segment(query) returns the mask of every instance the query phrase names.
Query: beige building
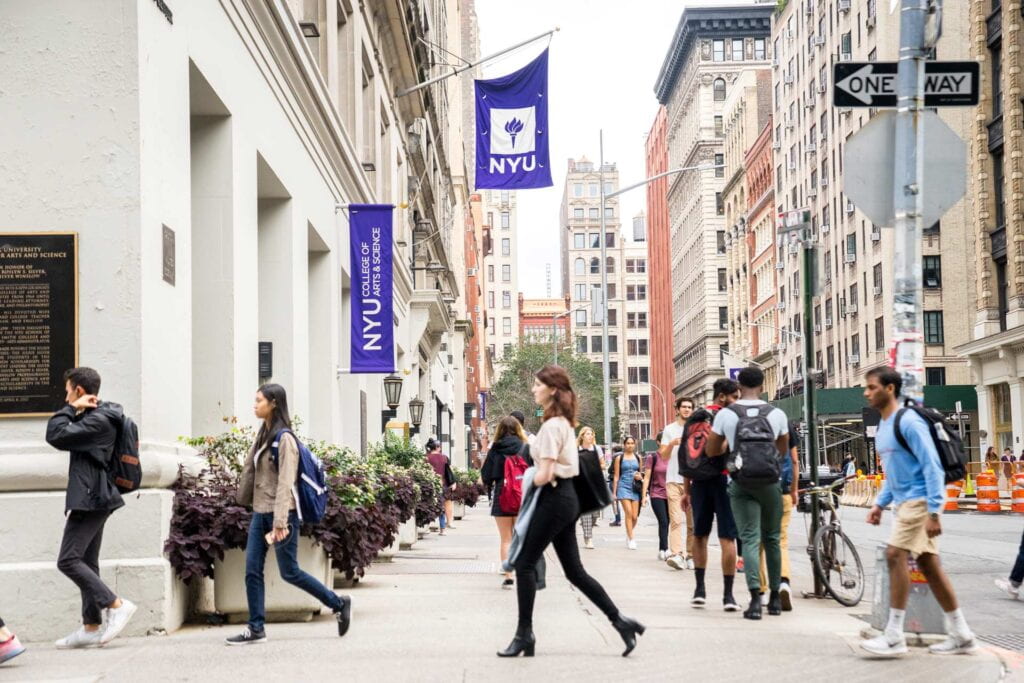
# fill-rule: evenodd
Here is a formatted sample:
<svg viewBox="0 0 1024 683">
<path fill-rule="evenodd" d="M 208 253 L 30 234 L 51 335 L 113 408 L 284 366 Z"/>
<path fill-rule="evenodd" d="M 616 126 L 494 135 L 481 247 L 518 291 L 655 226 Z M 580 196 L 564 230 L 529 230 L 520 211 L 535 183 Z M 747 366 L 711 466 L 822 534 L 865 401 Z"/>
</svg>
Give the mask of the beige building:
<svg viewBox="0 0 1024 683">
<path fill-rule="evenodd" d="M 770 24 L 775 5 L 753 4 L 743 6 L 692 8 L 684 10 L 654 88 L 659 101 L 666 107 L 669 169 L 714 162 L 724 157 L 723 136 L 726 101 L 745 70 L 768 65 L 770 57 Z M 699 401 L 709 400 L 713 382 L 723 375 L 723 353 L 727 351 L 729 326 L 728 295 L 718 285 L 719 269 L 726 268 L 725 173 L 710 171 L 692 171 L 670 177 L 668 193 L 671 245 L 673 352 L 675 371 L 674 394 L 693 396 Z"/>
<path fill-rule="evenodd" d="M 639 438 L 648 438 L 651 433 L 652 409 L 649 358 L 647 252 L 645 240 L 623 240 L 618 198 L 606 200 L 605 221 L 609 371 L 612 386 L 617 389 L 619 413 L 625 417 L 621 422 L 623 429 Z M 562 247 L 562 291 L 570 300 L 572 338 L 576 351 L 585 355 L 597 364 L 603 363 L 603 324 L 601 300 L 602 274 L 600 216 L 602 178 L 606 194 L 618 190 L 618 172 L 614 163 L 606 163 L 601 170 L 585 158 L 569 161 L 562 202 L 560 240 Z M 642 215 L 633 219 L 633 237 L 646 231 Z"/>
<path fill-rule="evenodd" d="M 501 360 L 519 342 L 519 327 L 517 317 L 519 290 L 517 260 L 518 254 L 516 196 L 515 191 L 483 190 L 484 238 L 483 244 L 484 294 L 481 305 L 488 320 L 488 341 L 490 353 L 499 375 L 502 367 Z"/>
<path fill-rule="evenodd" d="M 813 330 L 802 330 L 800 290 L 800 249 L 786 238 L 777 240 L 778 316 L 783 330 L 813 334 L 816 352 L 811 367 L 824 370 L 827 387 L 859 386 L 865 371 L 886 362 L 893 321 L 893 231 L 873 224 L 843 194 L 844 143 L 877 113 L 869 108 L 838 108 L 831 105 L 832 67 L 838 61 L 897 60 L 898 17 L 876 0 L 791 0 L 775 19 L 772 35 L 776 210 L 809 209 L 816 237 L 819 292 L 814 301 Z M 929 386 L 964 383 L 969 379 L 966 364 L 953 349 L 971 338 L 976 263 L 962 255 L 973 250 L 971 206 L 963 200 L 924 233 L 924 315 L 926 382 Z M 946 2 L 937 54 L 943 60 L 969 58 L 967 7 L 977 3 Z M 780 396 L 789 395 L 808 364 L 800 344 L 788 343 L 781 355 Z M 942 108 L 938 113 L 955 132 L 965 135 L 976 113 L 971 108 Z"/>
</svg>

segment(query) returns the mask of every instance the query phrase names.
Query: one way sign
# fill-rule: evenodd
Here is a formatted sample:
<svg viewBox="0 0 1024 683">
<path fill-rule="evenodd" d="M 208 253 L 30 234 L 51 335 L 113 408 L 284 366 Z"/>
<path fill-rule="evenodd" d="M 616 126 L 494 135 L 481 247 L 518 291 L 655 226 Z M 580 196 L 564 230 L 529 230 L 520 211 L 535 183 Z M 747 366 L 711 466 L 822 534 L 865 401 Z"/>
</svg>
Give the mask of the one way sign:
<svg viewBox="0 0 1024 683">
<path fill-rule="evenodd" d="M 897 78 L 897 62 L 839 62 L 834 65 L 833 80 L 833 105 L 840 107 L 860 107 L 893 108 L 897 106 L 896 86 Z M 960 106 L 977 106 L 979 99 L 979 62 L 943 62 L 927 61 L 925 65 L 925 107 Z"/>
</svg>

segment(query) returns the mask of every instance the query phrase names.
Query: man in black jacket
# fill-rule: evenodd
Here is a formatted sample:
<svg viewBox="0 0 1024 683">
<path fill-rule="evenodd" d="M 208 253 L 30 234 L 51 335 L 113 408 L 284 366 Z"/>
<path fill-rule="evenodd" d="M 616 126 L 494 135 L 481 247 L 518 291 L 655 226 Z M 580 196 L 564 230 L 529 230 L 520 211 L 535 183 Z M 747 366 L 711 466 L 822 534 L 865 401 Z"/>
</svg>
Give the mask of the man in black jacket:
<svg viewBox="0 0 1024 683">
<path fill-rule="evenodd" d="M 69 370 L 65 373 L 67 405 L 52 416 L 47 426 L 46 441 L 55 448 L 70 452 L 68 481 L 65 508 L 66 523 L 57 564 L 59 570 L 74 582 L 81 590 L 83 626 L 68 636 L 55 642 L 58 648 L 78 648 L 104 645 L 120 633 L 136 610 L 136 605 L 115 595 L 99 577 L 99 557 L 104 525 L 112 512 L 125 504 L 110 478 L 109 469 L 123 416 L 123 408 L 117 404 L 99 400 L 100 376 L 94 369 L 82 367 Z M 102 632 L 103 612 L 106 612 L 107 626 Z"/>
</svg>

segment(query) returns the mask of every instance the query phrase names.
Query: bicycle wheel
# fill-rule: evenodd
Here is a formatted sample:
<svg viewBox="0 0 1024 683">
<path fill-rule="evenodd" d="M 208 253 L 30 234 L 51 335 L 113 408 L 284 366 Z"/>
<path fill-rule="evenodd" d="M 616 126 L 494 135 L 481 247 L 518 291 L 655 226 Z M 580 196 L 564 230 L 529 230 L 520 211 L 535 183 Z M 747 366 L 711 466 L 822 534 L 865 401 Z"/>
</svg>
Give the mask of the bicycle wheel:
<svg viewBox="0 0 1024 683">
<path fill-rule="evenodd" d="M 813 564 L 818 577 L 830 595 L 842 605 L 850 607 L 857 605 L 862 598 L 864 590 L 864 572 L 861 560 L 854 545 L 841 530 L 832 525 L 820 527 L 815 536 L 813 546 Z"/>
</svg>

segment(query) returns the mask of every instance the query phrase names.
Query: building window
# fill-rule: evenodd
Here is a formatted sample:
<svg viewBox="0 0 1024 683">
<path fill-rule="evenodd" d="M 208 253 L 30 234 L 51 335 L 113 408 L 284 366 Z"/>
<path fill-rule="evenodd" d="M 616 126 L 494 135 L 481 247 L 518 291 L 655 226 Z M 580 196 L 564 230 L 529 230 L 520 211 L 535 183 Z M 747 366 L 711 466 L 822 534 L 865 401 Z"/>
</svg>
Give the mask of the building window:
<svg viewBox="0 0 1024 683">
<path fill-rule="evenodd" d="M 615 248 L 616 244 L 615 233 L 613 232 L 606 232 L 606 247 L 610 249 Z"/>
<path fill-rule="evenodd" d="M 609 380 L 619 380 L 618 364 L 619 365 L 617 361 L 609 361 Z"/>
<path fill-rule="evenodd" d="M 580 183 L 575 183 L 574 186 L 574 197 L 582 197 L 584 193 L 583 190 L 583 185 Z"/>
<path fill-rule="evenodd" d="M 608 349 L 610 353 L 618 352 L 617 343 L 617 335 L 609 335 L 608 340 Z"/>
<path fill-rule="evenodd" d="M 926 385 L 933 386 L 944 386 L 946 383 L 946 369 L 943 367 L 926 367 Z"/>
<path fill-rule="evenodd" d="M 593 335 L 591 338 L 591 352 L 598 353 L 603 351 L 602 335 Z"/>
<path fill-rule="evenodd" d="M 724 215 L 724 205 L 723 196 L 721 192 L 715 192 L 716 212 L 717 215 Z"/>
<path fill-rule="evenodd" d="M 588 352 L 587 345 L 587 337 L 582 335 L 577 337 L 577 353 L 584 354 Z"/>
<path fill-rule="evenodd" d="M 880 264 L 875 264 L 873 268 L 873 285 L 876 289 L 876 293 L 881 293 L 881 290 L 883 282 L 882 265 Z"/>
<path fill-rule="evenodd" d="M 599 208 L 591 207 L 588 212 L 588 217 L 595 220 L 600 218 L 600 212 Z"/>
<path fill-rule="evenodd" d="M 732 39 L 732 61 L 743 61 L 744 57 L 744 52 L 743 39 Z"/>
<path fill-rule="evenodd" d="M 876 350 L 881 350 L 885 348 L 884 317 L 881 316 L 876 318 L 874 322 L 875 346 Z"/>
<path fill-rule="evenodd" d="M 589 197 L 595 197 L 599 196 L 599 185 L 596 183 L 591 183 L 588 185 Z"/>
<path fill-rule="evenodd" d="M 923 266 L 922 270 L 923 278 L 923 284 L 925 288 L 941 288 L 942 284 L 941 277 L 941 256 L 935 255 L 928 255 L 923 257 Z"/>
<path fill-rule="evenodd" d="M 590 238 L 590 248 L 600 248 L 600 233 L 593 232 L 589 234 Z"/>
<path fill-rule="evenodd" d="M 757 38 L 754 42 L 754 59 L 758 60 L 762 60 L 766 59 L 766 40 L 763 38 Z"/>
<path fill-rule="evenodd" d="M 592 257 L 590 260 L 590 267 L 589 269 L 591 274 L 600 274 L 600 261 L 598 257 Z"/>
<path fill-rule="evenodd" d="M 727 292 L 727 269 L 723 268 L 719 268 L 717 272 L 718 292 Z"/>
<path fill-rule="evenodd" d="M 510 225 L 510 212 L 501 212 L 501 229 L 509 229 Z"/>
<path fill-rule="evenodd" d="M 628 381 L 632 384 L 645 384 L 649 382 L 649 367 L 630 367 L 628 370 Z"/>
<path fill-rule="evenodd" d="M 641 274 L 646 273 L 646 259 L 636 259 L 636 273 Z"/>
<path fill-rule="evenodd" d="M 725 61 L 725 40 L 713 40 L 713 61 L 718 62 Z"/>
<path fill-rule="evenodd" d="M 721 78 L 716 78 L 713 83 L 713 99 L 716 101 L 724 101 L 726 98 L 726 85 L 725 80 Z"/>
<path fill-rule="evenodd" d="M 574 233 L 574 249 L 582 249 L 586 248 L 586 237 L 585 233 Z"/>
<path fill-rule="evenodd" d="M 606 205 L 605 210 L 605 218 L 614 218 L 614 208 Z"/>
<path fill-rule="evenodd" d="M 617 320 L 617 309 L 613 308 L 609 308 L 607 311 L 608 322 L 609 326 L 614 327 L 618 325 Z M 614 292 L 614 284 L 609 284 L 609 291 L 610 293 Z M 609 298 L 614 298 L 613 296 Z"/>
<path fill-rule="evenodd" d="M 925 344 L 944 344 L 943 311 L 924 311 Z"/>
<path fill-rule="evenodd" d="M 992 112 L 992 119 L 998 118 L 1002 113 L 1002 94 L 1001 71 L 1001 41 L 992 46 L 991 51 L 991 64 Z"/>
<path fill-rule="evenodd" d="M 1005 224 L 1005 209 L 1004 198 L 1005 182 L 1003 158 L 1003 151 L 1001 149 L 990 154 L 993 167 L 993 182 L 995 209 L 995 228 L 1002 228 Z"/>
<path fill-rule="evenodd" d="M 575 324 L 578 326 L 587 326 L 587 311 L 584 309 L 580 309 L 575 312 Z"/>
<path fill-rule="evenodd" d="M 724 137 L 724 130 L 723 117 L 720 115 L 716 115 L 714 118 L 714 125 L 715 137 L 719 138 Z"/>
<path fill-rule="evenodd" d="M 503 308 L 511 308 L 512 304 L 511 303 L 511 292 L 508 290 L 504 290 L 502 294 L 502 304 Z"/>
<path fill-rule="evenodd" d="M 609 274 L 615 274 L 615 261 L 614 257 L 608 256 L 610 257 L 606 257 L 606 269 Z"/>
<path fill-rule="evenodd" d="M 576 284 L 574 287 L 574 299 L 578 302 L 582 302 L 587 300 L 587 288 L 586 284 Z"/>
<path fill-rule="evenodd" d="M 728 308 L 724 306 L 718 308 L 718 313 L 719 329 L 724 330 L 728 329 Z"/>
<path fill-rule="evenodd" d="M 511 282 L 511 264 L 506 264 L 502 266 L 502 282 Z"/>
<path fill-rule="evenodd" d="M 725 170 L 724 167 L 724 154 L 714 154 L 714 164 L 719 167 L 715 169 L 715 177 L 722 178 L 724 177 Z"/>
<path fill-rule="evenodd" d="M 616 298 L 616 283 L 608 283 L 607 287 L 608 295 L 608 300 L 612 300 Z"/>
<path fill-rule="evenodd" d="M 847 32 L 842 34 L 841 39 L 841 45 L 840 50 L 842 54 L 852 54 L 851 32 Z"/>
<path fill-rule="evenodd" d="M 574 274 L 578 276 L 585 275 L 586 273 L 586 261 L 582 258 L 577 258 L 574 262 Z"/>
<path fill-rule="evenodd" d="M 632 301 L 643 301 L 647 299 L 646 285 L 641 284 L 639 285 L 627 285 L 627 300 Z"/>
<path fill-rule="evenodd" d="M 645 356 L 649 355 L 648 344 L 648 339 L 629 339 L 627 342 L 627 353 L 631 356 Z"/>
<path fill-rule="evenodd" d="M 716 234 L 716 246 L 717 254 L 721 255 L 726 253 L 725 232 L 720 230 Z"/>
<path fill-rule="evenodd" d="M 512 322 L 510 317 L 503 317 L 503 335 L 511 335 L 512 331 Z"/>
<path fill-rule="evenodd" d="M 488 265 L 488 282 L 494 282 L 494 273 L 495 275 L 494 267 L 493 265 Z"/>
<path fill-rule="evenodd" d="M 492 291 L 488 293 L 488 307 L 491 309 L 495 308 L 495 293 L 496 292 Z"/>
<path fill-rule="evenodd" d="M 510 238 L 502 238 L 501 247 L 501 254 L 506 257 L 511 255 L 511 242 Z"/>
<path fill-rule="evenodd" d="M 613 183 L 607 180 L 604 184 L 604 195 L 608 195 L 615 191 L 614 190 Z"/>
</svg>

